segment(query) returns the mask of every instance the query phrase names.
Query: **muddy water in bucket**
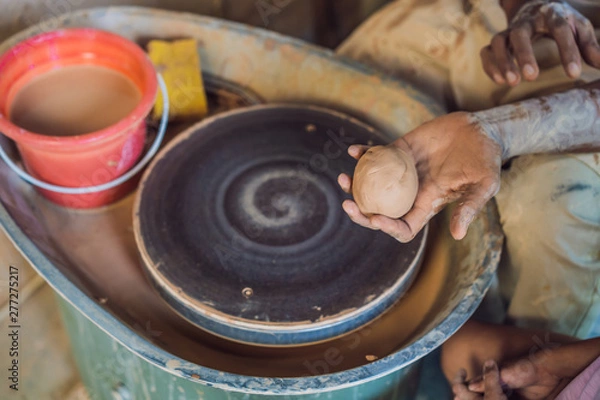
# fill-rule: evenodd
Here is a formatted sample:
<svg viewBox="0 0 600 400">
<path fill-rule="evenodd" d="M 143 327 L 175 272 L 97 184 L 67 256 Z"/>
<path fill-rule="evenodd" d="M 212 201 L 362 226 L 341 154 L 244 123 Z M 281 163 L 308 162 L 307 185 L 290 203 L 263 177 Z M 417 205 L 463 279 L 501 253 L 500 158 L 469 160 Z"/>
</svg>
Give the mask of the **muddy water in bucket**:
<svg viewBox="0 0 600 400">
<path fill-rule="evenodd" d="M 61 188 L 43 186 L 37 190 L 50 200 L 68 208 L 93 208 L 109 204 L 130 192 L 136 182 L 132 179 L 110 186 L 109 182 L 115 181 L 132 169 L 142 154 L 146 139 L 146 118 L 155 101 L 158 85 L 156 71 L 146 54 L 137 44 L 117 35 L 96 29 L 78 28 L 46 32 L 20 42 L 0 56 L 0 132 L 15 141 L 26 171 L 44 185 L 53 185 Z M 101 190 L 90 191 L 85 188 L 107 184 Z"/>
<path fill-rule="evenodd" d="M 108 127 L 126 117 L 140 102 L 142 94 L 132 81 L 122 74 L 108 68 L 91 65 L 77 65 L 64 67 L 50 71 L 33 79 L 18 91 L 14 99 L 9 115 L 13 123 L 32 132 L 48 135 L 61 136 L 70 136 L 88 133 Z"/>
</svg>

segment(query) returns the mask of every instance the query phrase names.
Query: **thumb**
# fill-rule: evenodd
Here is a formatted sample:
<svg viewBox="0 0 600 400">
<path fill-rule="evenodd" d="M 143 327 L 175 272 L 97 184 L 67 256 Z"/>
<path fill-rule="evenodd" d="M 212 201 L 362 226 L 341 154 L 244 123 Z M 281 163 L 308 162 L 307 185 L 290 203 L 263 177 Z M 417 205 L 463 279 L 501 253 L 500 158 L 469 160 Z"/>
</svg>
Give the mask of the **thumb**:
<svg viewBox="0 0 600 400">
<path fill-rule="evenodd" d="M 348 154 L 352 157 L 357 160 L 361 158 L 367 151 L 372 146 L 366 145 L 350 145 L 348 149 Z"/>
<path fill-rule="evenodd" d="M 490 179 L 483 183 L 478 185 L 464 196 L 460 201 L 458 207 L 454 210 L 450 225 L 450 230 L 453 237 L 457 240 L 462 240 L 466 235 L 470 224 L 483 208 L 488 201 L 499 191 L 499 183 L 497 179 Z"/>
</svg>

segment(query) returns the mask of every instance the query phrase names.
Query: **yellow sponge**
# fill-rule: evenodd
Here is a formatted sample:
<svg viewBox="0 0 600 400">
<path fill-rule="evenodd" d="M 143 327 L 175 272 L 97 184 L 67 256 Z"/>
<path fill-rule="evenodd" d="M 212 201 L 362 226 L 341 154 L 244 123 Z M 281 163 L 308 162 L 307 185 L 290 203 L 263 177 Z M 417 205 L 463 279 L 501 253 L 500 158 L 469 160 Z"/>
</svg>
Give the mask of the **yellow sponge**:
<svg viewBox="0 0 600 400">
<path fill-rule="evenodd" d="M 164 79 L 169 97 L 169 120 L 205 117 L 208 111 L 207 100 L 202 78 L 200 61 L 197 49 L 197 42 L 193 39 L 169 41 L 153 40 L 148 43 L 148 53 L 151 60 Z M 160 118 L 163 112 L 163 97 L 159 90 L 153 114 L 156 119 Z"/>
</svg>

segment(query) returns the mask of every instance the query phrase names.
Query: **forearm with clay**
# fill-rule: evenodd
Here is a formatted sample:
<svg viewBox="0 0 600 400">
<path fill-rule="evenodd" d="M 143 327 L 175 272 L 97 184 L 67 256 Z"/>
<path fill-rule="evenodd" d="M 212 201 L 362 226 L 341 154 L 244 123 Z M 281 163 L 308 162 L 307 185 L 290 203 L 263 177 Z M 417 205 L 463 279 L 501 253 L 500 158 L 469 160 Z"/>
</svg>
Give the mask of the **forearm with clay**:
<svg viewBox="0 0 600 400">
<path fill-rule="evenodd" d="M 502 160 L 505 161 L 513 157 L 526 154 L 543 153 L 552 153 L 600 150 L 600 81 L 596 81 L 583 87 L 565 92 L 528 100 L 470 114 L 471 122 L 479 126 L 481 132 L 498 143 L 502 150 Z"/>
</svg>

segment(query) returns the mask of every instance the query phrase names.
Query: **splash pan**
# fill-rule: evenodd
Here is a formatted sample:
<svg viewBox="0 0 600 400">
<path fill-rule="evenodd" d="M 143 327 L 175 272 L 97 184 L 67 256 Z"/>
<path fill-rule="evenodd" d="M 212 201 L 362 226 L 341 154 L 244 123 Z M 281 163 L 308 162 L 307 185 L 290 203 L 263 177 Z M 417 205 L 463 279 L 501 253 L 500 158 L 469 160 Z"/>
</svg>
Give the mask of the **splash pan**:
<svg viewBox="0 0 600 400">
<path fill-rule="evenodd" d="M 0 223 L 11 239 L 60 296 L 72 342 L 82 350 L 75 353 L 84 382 L 103 398 L 110 398 L 115 383 L 121 382 L 131 391 L 131 398 L 167 398 L 176 394 L 186 398 L 243 399 L 293 398 L 386 399 L 413 398 L 404 382 L 414 381 L 419 361 L 451 336 L 472 314 L 489 286 L 497 265 L 502 244 L 502 235 L 493 203 L 489 203 L 473 223 L 466 238 L 457 243 L 448 234 L 449 209 L 431 222 L 423 262 L 411 288 L 387 312 L 354 332 L 316 344 L 291 347 L 268 347 L 242 344 L 209 333 L 175 312 L 152 287 L 143 270 L 132 229 L 133 195 L 107 208 L 81 212 L 63 209 L 44 200 L 0 163 Z M 343 111 L 377 127 L 389 141 L 444 112 L 439 103 L 406 84 L 307 44 L 266 31 L 202 16 L 131 7 L 111 7 L 83 10 L 53 19 L 50 27 L 89 26 L 118 33 L 139 43 L 152 38 L 168 39 L 186 37 L 198 38 L 204 71 L 249 89 L 269 103 L 298 103 L 318 105 Z M 0 52 L 49 25 L 45 23 L 22 32 L 0 46 Z M 167 140 L 183 128 L 173 126 Z M 98 379 L 116 364 L 108 379 Z"/>
</svg>

